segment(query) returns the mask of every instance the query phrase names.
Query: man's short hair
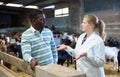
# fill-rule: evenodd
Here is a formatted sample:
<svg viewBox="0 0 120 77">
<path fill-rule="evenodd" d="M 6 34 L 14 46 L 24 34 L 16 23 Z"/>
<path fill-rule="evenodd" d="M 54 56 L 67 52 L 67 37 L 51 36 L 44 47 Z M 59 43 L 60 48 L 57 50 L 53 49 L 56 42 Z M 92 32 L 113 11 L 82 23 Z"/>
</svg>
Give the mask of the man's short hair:
<svg viewBox="0 0 120 77">
<path fill-rule="evenodd" d="M 28 16 L 30 20 L 31 21 L 33 20 L 31 19 L 36 19 L 39 13 L 40 14 L 44 14 L 42 10 L 38 10 L 34 9 L 36 10 L 31 10 L 29 14 L 28 15 Z"/>
</svg>

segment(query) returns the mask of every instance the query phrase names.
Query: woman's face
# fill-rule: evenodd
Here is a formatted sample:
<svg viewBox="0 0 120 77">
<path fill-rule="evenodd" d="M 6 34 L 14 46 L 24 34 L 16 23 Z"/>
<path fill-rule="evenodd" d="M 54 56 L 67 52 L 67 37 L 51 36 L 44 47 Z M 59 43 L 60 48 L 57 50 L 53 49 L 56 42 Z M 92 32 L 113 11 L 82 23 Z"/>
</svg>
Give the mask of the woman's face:
<svg viewBox="0 0 120 77">
<path fill-rule="evenodd" d="M 90 25 L 87 21 L 87 18 L 84 18 L 82 24 L 81 23 L 82 27 L 82 31 L 84 32 L 88 32 L 89 28 L 90 30 Z"/>
</svg>

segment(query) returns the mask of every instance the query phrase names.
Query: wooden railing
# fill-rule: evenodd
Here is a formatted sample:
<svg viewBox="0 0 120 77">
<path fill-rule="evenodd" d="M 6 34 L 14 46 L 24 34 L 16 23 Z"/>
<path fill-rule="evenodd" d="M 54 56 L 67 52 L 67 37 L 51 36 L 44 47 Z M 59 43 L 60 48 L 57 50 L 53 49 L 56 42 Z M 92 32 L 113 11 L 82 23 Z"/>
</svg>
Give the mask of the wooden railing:
<svg viewBox="0 0 120 77">
<path fill-rule="evenodd" d="M 65 67 L 60 65 L 54 64 L 43 66 L 39 66 L 39 65 L 35 67 L 35 72 L 31 70 L 31 69 L 28 63 L 21 59 L 16 57 L 0 51 L 0 59 L 15 66 L 16 68 L 22 71 L 27 74 L 31 75 L 33 77 L 86 77 L 85 73 L 79 72 L 73 69 Z M 19 77 L 18 75 L 13 73 L 13 72 L 10 71 L 12 70 L 6 70 L 4 66 L 0 65 L 0 77 Z M 11 74 L 6 73 L 8 72 Z"/>
</svg>

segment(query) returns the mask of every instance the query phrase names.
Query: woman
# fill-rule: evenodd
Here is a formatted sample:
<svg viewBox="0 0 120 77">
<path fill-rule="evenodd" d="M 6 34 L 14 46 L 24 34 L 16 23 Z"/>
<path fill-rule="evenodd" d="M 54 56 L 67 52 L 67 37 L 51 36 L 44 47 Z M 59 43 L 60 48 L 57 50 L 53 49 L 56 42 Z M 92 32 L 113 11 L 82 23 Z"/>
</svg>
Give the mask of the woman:
<svg viewBox="0 0 120 77">
<path fill-rule="evenodd" d="M 86 73 L 87 77 L 105 77 L 104 71 L 103 67 L 105 63 L 105 48 L 103 39 L 104 33 L 104 29 L 105 25 L 103 21 L 98 19 L 98 17 L 94 15 L 91 14 L 85 15 L 83 19 L 82 26 L 82 31 L 86 33 L 81 34 L 79 38 L 78 39 L 75 49 L 73 49 L 70 47 L 66 45 L 60 45 L 58 49 L 56 50 L 58 51 L 64 49 L 71 55 L 77 59 L 75 59 L 76 61 L 76 67 L 78 71 L 81 71 Z"/>
</svg>

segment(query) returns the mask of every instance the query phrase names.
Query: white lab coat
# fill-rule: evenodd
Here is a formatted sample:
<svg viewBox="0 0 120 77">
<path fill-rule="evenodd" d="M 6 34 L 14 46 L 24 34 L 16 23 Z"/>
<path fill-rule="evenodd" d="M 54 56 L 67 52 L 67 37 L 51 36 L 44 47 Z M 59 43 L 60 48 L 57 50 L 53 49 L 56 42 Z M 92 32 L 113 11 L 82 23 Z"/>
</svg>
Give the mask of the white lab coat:
<svg viewBox="0 0 120 77">
<path fill-rule="evenodd" d="M 78 60 L 76 62 L 77 70 L 80 71 L 85 72 L 87 76 L 88 77 L 105 77 L 104 70 L 103 65 L 104 67 L 105 61 L 105 48 L 103 40 L 94 32 L 90 35 L 91 36 L 87 38 L 85 42 L 81 45 L 83 39 L 86 34 L 87 33 L 84 33 L 81 35 L 80 36 L 78 39 L 78 41 L 76 45 L 75 49 L 72 49 L 72 48 L 68 46 L 66 50 L 68 53 L 74 57 L 76 57 L 80 55 L 80 53 L 85 52 L 87 52 L 87 56 L 83 57 L 82 57 Z"/>
</svg>

